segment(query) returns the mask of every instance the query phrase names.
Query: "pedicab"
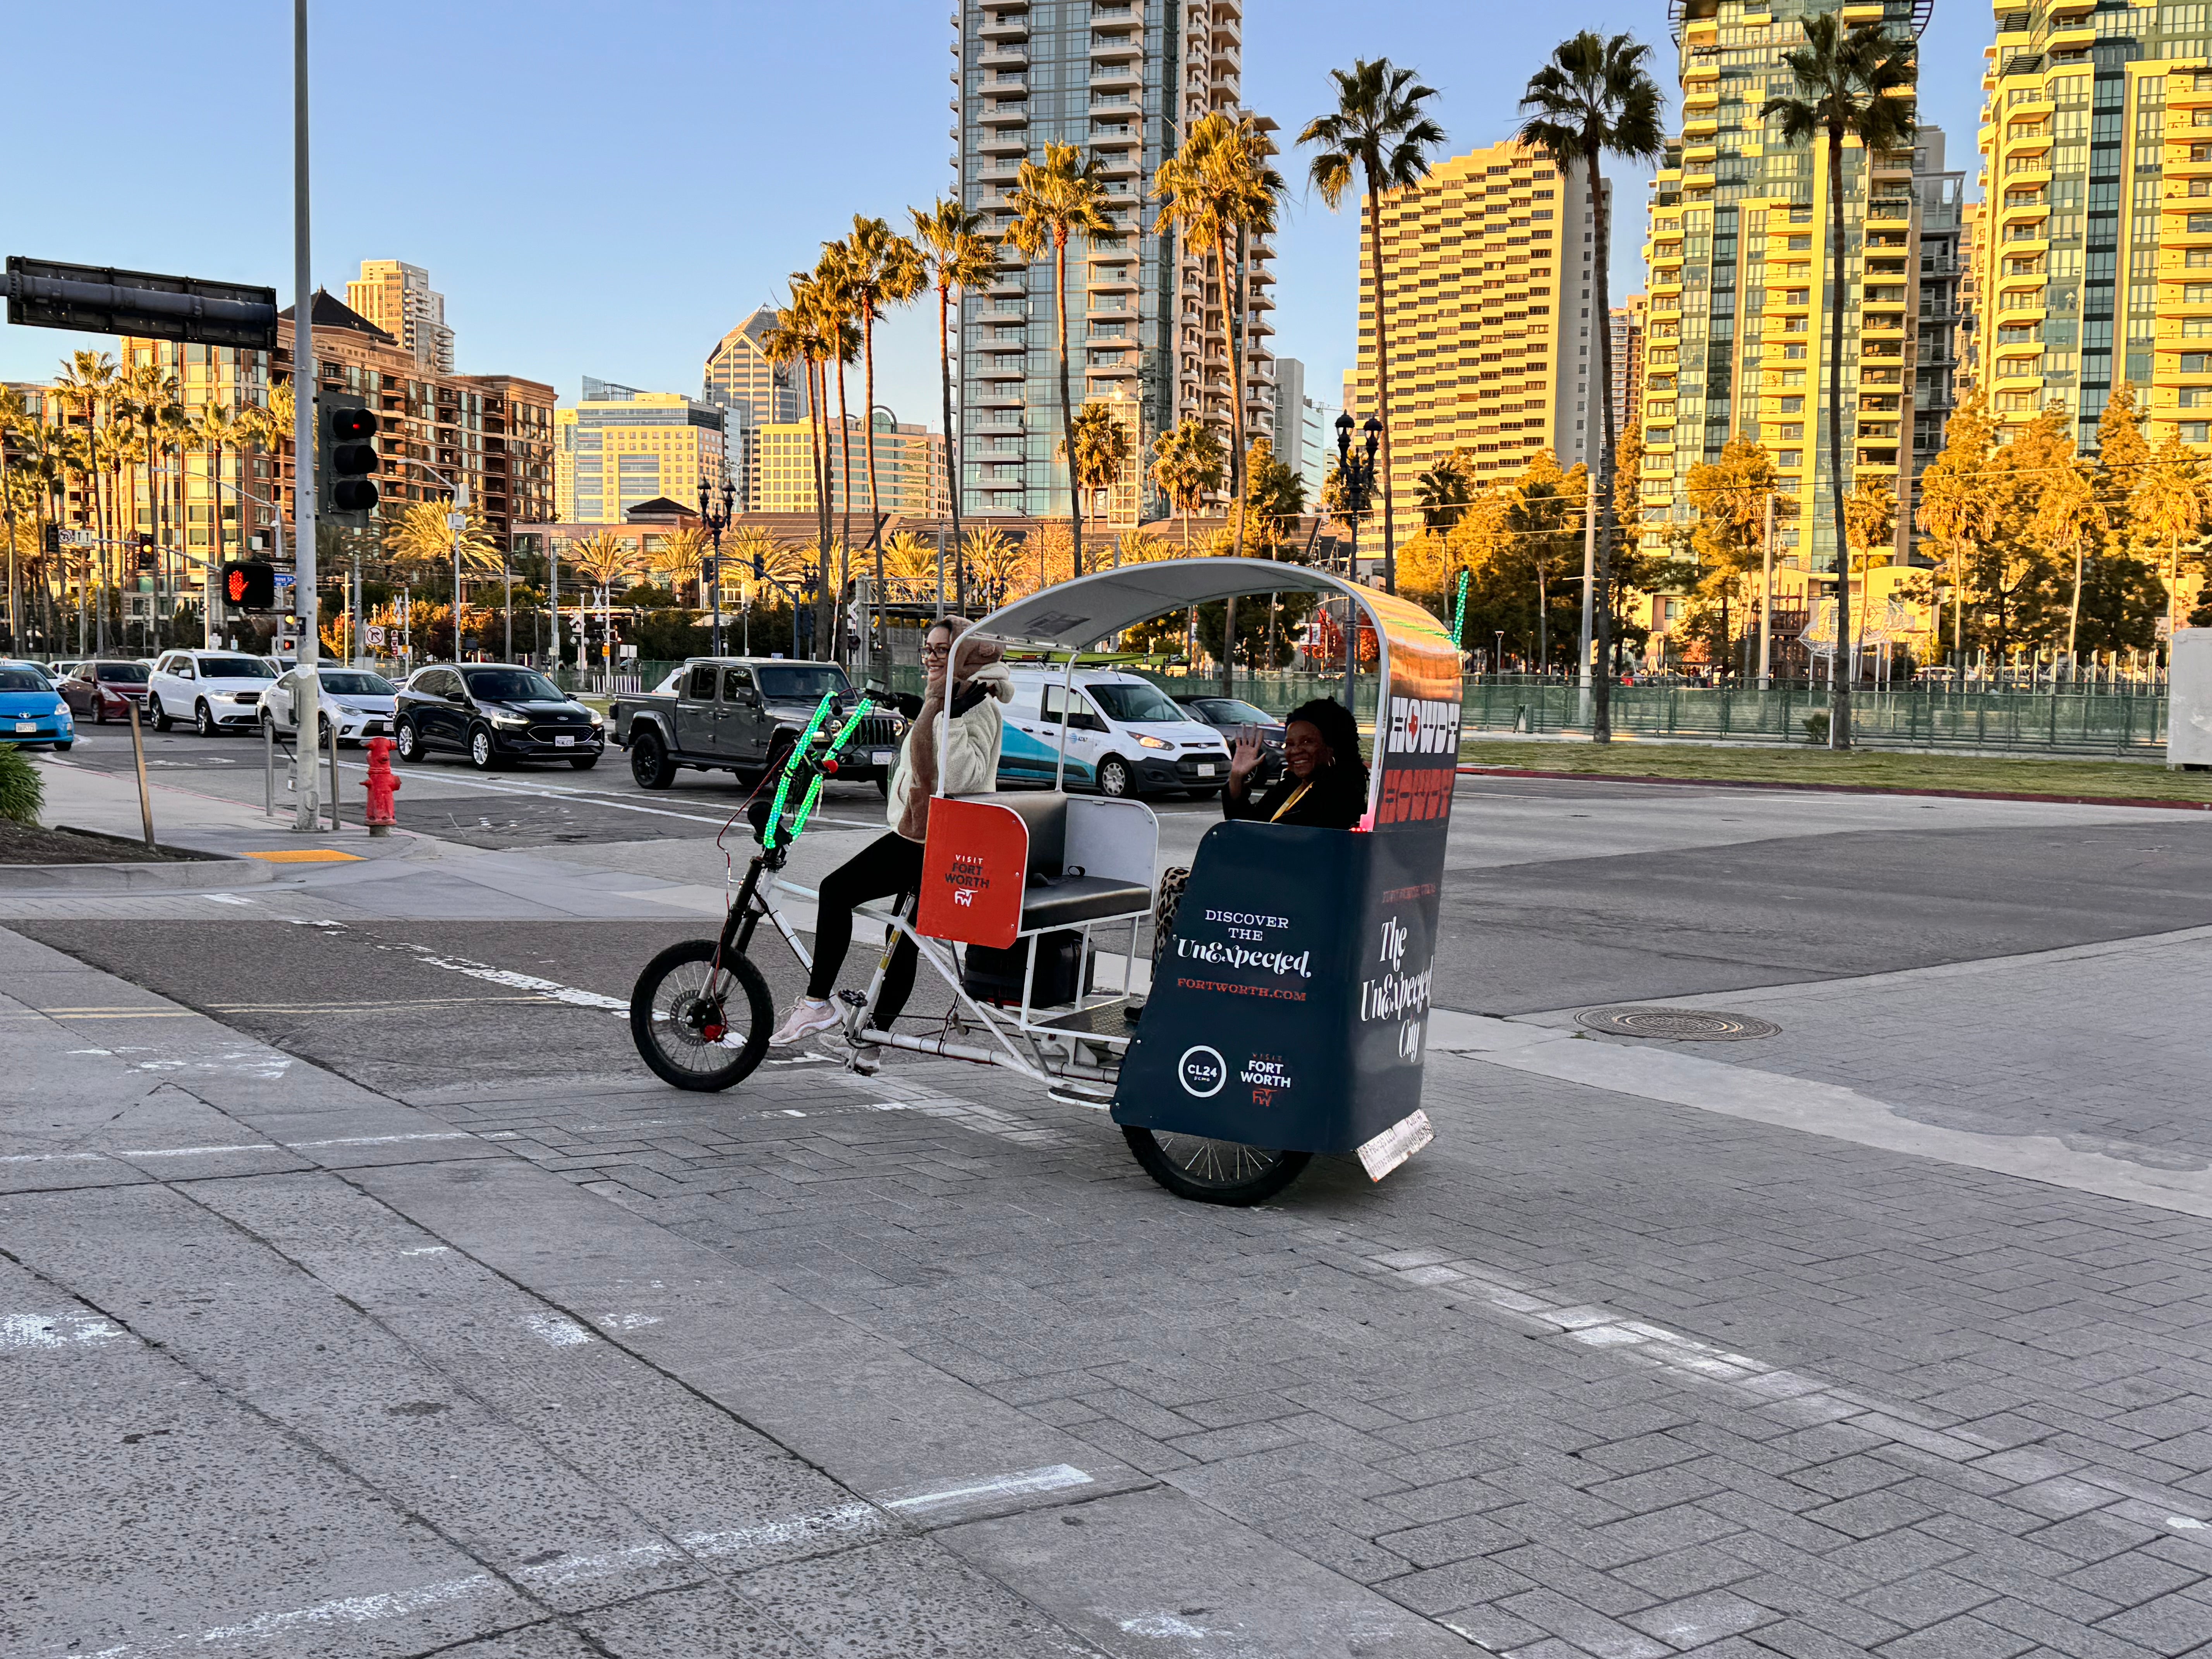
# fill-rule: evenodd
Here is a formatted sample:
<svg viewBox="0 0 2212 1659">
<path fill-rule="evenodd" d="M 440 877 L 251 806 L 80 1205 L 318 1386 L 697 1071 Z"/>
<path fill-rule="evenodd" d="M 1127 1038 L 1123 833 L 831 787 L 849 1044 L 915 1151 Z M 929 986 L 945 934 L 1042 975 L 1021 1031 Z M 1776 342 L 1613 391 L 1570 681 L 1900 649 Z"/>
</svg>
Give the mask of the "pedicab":
<svg viewBox="0 0 2212 1659">
<path fill-rule="evenodd" d="M 918 890 L 856 911 L 883 924 L 886 941 L 866 992 L 840 991 L 848 1064 L 867 1072 L 887 1049 L 990 1066 L 1024 1077 L 1058 1103 L 1109 1112 L 1142 1168 L 1177 1196 L 1233 1206 L 1261 1203 L 1291 1182 L 1316 1154 L 1354 1154 L 1377 1181 L 1431 1139 L 1420 1099 L 1448 826 L 1458 755 L 1461 657 L 1447 629 L 1413 604 L 1308 568 L 1243 558 L 1150 562 L 1066 581 L 989 614 L 958 638 L 955 658 L 985 641 L 1061 666 L 1068 685 L 1083 648 L 1157 617 L 1236 596 L 1299 591 L 1357 606 L 1376 648 L 1376 708 L 1365 816 L 1350 832 L 1240 820 L 1217 823 L 1202 836 L 1170 931 L 1147 956 L 1139 944 L 1154 907 L 1158 819 L 1139 801 L 1069 794 L 1063 769 L 1052 789 L 933 799 Z M 633 1037 L 651 1069 L 677 1087 L 706 1091 L 730 1088 L 761 1064 L 775 1018 L 768 985 L 749 954 L 764 921 L 805 967 L 811 958 L 777 895 L 812 900 L 815 892 L 783 878 L 789 848 L 868 706 L 825 702 L 774 784 L 748 811 L 757 845 L 717 937 L 670 946 L 641 973 L 629 1007 Z M 902 936 L 951 993 L 950 1012 L 881 1030 L 873 1018 L 894 945 Z M 1149 994 L 1134 1000 L 1149 961 Z"/>
</svg>

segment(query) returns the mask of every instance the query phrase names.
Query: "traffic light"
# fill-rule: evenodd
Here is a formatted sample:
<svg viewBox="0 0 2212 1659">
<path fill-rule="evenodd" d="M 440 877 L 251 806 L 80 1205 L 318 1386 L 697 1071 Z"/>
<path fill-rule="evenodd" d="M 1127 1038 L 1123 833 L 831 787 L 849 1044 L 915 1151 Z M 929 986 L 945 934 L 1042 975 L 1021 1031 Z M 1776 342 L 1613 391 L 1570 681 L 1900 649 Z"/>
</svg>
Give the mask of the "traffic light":
<svg viewBox="0 0 2212 1659">
<path fill-rule="evenodd" d="M 137 568 L 141 572 L 151 572 L 156 568 L 155 544 L 154 535 L 141 532 L 137 538 Z"/>
<path fill-rule="evenodd" d="M 234 611 L 269 611 L 276 607 L 276 585 L 274 567 L 268 562 L 258 561 L 228 561 L 221 568 L 221 595 Z"/>
<path fill-rule="evenodd" d="M 326 521 L 356 528 L 368 528 L 380 496 L 374 477 L 381 464 L 374 440 L 380 422 L 364 398 L 355 395 L 323 392 L 316 396 L 319 423 L 319 454 L 318 458 L 319 515 Z"/>
<path fill-rule="evenodd" d="M 58 524 L 48 523 L 44 527 L 44 550 L 46 556 L 58 558 L 61 550 L 61 531 Z"/>
</svg>

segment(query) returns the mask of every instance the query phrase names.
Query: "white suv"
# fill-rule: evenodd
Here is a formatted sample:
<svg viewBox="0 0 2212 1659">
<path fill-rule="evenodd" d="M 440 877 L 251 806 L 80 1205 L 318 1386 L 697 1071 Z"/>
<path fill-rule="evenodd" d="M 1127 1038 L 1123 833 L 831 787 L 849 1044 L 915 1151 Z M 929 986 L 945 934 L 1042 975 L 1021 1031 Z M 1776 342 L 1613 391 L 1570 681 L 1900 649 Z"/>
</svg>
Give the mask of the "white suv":
<svg viewBox="0 0 2212 1659">
<path fill-rule="evenodd" d="M 177 721 L 190 721 L 204 737 L 230 728 L 252 729 L 258 726 L 259 702 L 278 672 L 267 659 L 237 652 L 216 650 L 178 650 L 163 653 L 151 669 L 147 711 L 157 730 L 167 732 Z"/>
</svg>

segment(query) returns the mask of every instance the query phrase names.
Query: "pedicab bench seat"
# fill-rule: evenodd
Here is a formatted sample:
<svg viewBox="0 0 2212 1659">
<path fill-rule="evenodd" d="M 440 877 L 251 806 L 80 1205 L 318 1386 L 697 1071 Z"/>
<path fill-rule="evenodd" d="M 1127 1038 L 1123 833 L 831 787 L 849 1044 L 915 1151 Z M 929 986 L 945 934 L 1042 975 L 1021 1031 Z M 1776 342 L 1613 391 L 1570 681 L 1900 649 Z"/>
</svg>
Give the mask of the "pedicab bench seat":
<svg viewBox="0 0 2212 1659">
<path fill-rule="evenodd" d="M 1020 935 L 1091 921 L 1144 915 L 1152 903 L 1150 872 L 1157 846 L 1157 821 L 1138 803 L 1073 799 L 1054 791 L 940 798 L 933 803 L 925 857 L 919 924 L 925 935 L 1003 948 Z"/>
</svg>

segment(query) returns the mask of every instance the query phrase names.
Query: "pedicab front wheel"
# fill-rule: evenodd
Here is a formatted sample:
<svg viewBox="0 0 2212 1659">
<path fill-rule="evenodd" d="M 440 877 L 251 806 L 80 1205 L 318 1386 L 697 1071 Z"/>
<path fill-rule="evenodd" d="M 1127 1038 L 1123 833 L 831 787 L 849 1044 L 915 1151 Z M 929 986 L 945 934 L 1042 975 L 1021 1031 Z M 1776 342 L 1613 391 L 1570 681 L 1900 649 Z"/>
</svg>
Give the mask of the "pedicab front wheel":
<svg viewBox="0 0 2212 1659">
<path fill-rule="evenodd" d="M 752 1073 L 764 1056 L 774 1023 L 774 1006 L 769 988 L 757 967 L 741 954 L 720 952 L 714 939 L 693 939 L 672 945 L 654 957 L 640 974 L 630 1000 L 629 1018 L 634 1043 L 649 1067 L 665 1081 L 682 1089 L 709 1092 L 731 1087 Z"/>
<path fill-rule="evenodd" d="M 1267 1149 L 1198 1136 L 1124 1126 L 1122 1133 L 1137 1161 L 1157 1182 L 1176 1196 L 1198 1201 L 1241 1206 L 1257 1205 L 1277 1194 L 1296 1179 L 1311 1159 L 1309 1152 Z"/>
</svg>

